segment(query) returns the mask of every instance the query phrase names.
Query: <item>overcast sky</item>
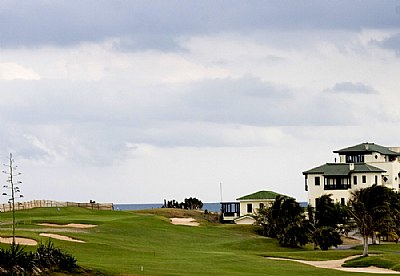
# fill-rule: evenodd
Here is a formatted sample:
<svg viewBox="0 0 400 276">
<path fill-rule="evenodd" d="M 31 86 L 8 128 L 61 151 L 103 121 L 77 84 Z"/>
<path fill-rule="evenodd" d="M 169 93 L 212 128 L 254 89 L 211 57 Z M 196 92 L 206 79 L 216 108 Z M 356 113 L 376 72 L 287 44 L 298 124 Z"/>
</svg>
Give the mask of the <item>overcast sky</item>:
<svg viewBox="0 0 400 276">
<path fill-rule="evenodd" d="M 4 164 L 11 151 L 21 172 L 21 189 L 27 200 L 40 199 L 126 203 L 157 203 L 167 199 L 182 200 L 186 197 L 196 197 L 205 202 L 220 202 L 220 186 L 222 182 L 222 200 L 227 201 L 261 190 L 271 190 L 306 201 L 302 171 L 334 160 L 334 150 L 364 142 L 373 142 L 385 146 L 400 146 L 400 1 L 207 1 L 108 1 L 95 0 L 91 1 L 0 1 L 0 153 Z"/>
</svg>

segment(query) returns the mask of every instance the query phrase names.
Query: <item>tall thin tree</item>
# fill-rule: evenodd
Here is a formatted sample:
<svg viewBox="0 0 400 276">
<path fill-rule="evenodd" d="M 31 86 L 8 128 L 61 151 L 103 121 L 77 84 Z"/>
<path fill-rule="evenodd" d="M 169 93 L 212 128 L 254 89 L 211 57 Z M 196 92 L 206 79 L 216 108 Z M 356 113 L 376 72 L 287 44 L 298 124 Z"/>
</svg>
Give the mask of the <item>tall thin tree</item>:
<svg viewBox="0 0 400 276">
<path fill-rule="evenodd" d="M 20 175 L 21 175 L 21 173 L 17 171 L 17 167 L 14 163 L 14 160 L 11 152 L 9 156 L 9 160 L 8 164 L 3 164 L 3 165 L 8 168 L 2 172 L 8 175 L 7 180 L 7 184 L 2 187 L 5 188 L 9 191 L 5 192 L 1 195 L 7 196 L 9 197 L 8 201 L 11 205 L 12 215 L 12 235 L 13 235 L 12 239 L 13 246 L 15 243 L 15 231 L 16 227 L 15 210 L 15 199 L 18 195 L 18 197 L 23 197 L 23 196 L 20 192 L 19 184 L 23 183 L 15 178 Z"/>
</svg>

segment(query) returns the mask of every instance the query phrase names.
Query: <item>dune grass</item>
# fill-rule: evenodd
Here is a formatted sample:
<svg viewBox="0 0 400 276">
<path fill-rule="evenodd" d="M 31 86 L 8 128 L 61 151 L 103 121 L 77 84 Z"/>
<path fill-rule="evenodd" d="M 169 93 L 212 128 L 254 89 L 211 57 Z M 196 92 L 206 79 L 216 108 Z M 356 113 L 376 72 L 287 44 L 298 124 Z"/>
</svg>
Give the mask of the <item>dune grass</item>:
<svg viewBox="0 0 400 276">
<path fill-rule="evenodd" d="M 75 256 L 80 266 L 92 269 L 97 272 L 107 275 L 294 275 L 315 275 L 319 274 L 340 275 L 344 273 L 339 271 L 315 268 L 307 265 L 285 261 L 268 260 L 264 256 L 274 256 L 299 259 L 316 260 L 338 259 L 361 253 L 361 249 L 357 250 L 330 250 L 326 252 L 315 251 L 310 247 L 292 249 L 280 247 L 275 240 L 259 236 L 254 233 L 254 229 L 250 226 L 216 224 L 212 220 L 200 213 L 177 210 L 153 210 L 136 212 L 118 211 L 102 211 L 70 207 L 68 208 L 41 208 L 17 212 L 17 218 L 18 224 L 17 235 L 27 237 L 46 242 L 48 239 L 38 235 L 42 232 L 50 231 L 49 227 L 39 226 L 38 223 L 55 223 L 59 224 L 76 223 L 96 224 L 98 227 L 87 229 L 57 229 L 57 233 L 85 241 L 84 244 L 51 239 L 56 246 Z M 201 222 L 201 226 L 196 227 L 173 225 L 168 221 L 171 216 L 183 217 L 192 216 Z M 10 223 L 11 219 L 11 213 L 0 213 L 0 236 L 11 235 Z M 400 246 L 390 245 L 383 253 L 392 262 L 400 263 L 400 256 L 389 251 L 400 251 Z"/>
</svg>

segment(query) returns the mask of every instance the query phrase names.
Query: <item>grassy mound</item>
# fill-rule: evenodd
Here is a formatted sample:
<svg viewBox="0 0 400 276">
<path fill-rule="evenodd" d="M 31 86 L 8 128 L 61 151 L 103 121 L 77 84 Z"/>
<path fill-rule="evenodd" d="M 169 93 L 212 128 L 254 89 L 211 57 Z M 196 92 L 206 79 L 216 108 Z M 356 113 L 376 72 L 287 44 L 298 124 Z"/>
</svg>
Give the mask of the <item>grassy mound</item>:
<svg viewBox="0 0 400 276">
<path fill-rule="evenodd" d="M 198 210 L 187 210 L 183 209 L 165 208 L 158 208 L 154 209 L 144 210 L 133 211 L 133 213 L 138 214 L 151 214 L 167 218 L 192 218 L 199 222 L 203 224 L 212 223 L 219 223 L 219 217 L 218 213 L 205 213 L 204 211 Z"/>
</svg>

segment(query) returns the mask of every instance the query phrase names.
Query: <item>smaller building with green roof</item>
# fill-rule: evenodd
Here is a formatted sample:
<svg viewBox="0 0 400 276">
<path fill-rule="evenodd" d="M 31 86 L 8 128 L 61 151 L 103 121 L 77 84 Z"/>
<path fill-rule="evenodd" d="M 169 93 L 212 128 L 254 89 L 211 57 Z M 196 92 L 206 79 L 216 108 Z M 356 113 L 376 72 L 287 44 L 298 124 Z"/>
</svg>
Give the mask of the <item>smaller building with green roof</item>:
<svg viewBox="0 0 400 276">
<path fill-rule="evenodd" d="M 221 203 L 222 214 L 223 216 L 223 221 L 228 222 L 233 222 L 237 224 L 253 224 L 255 221 L 254 216 L 257 215 L 259 209 L 271 206 L 275 200 L 277 196 L 284 196 L 284 195 L 271 191 L 262 190 L 257 192 L 240 197 L 236 199 L 239 202 L 229 202 Z"/>
<path fill-rule="evenodd" d="M 249 201 L 256 200 L 275 200 L 276 196 L 280 195 L 282 196 L 281 194 L 271 191 L 266 191 L 262 190 L 264 191 L 259 191 L 254 193 L 237 198 L 238 201 L 246 201 L 251 200 Z"/>
</svg>

